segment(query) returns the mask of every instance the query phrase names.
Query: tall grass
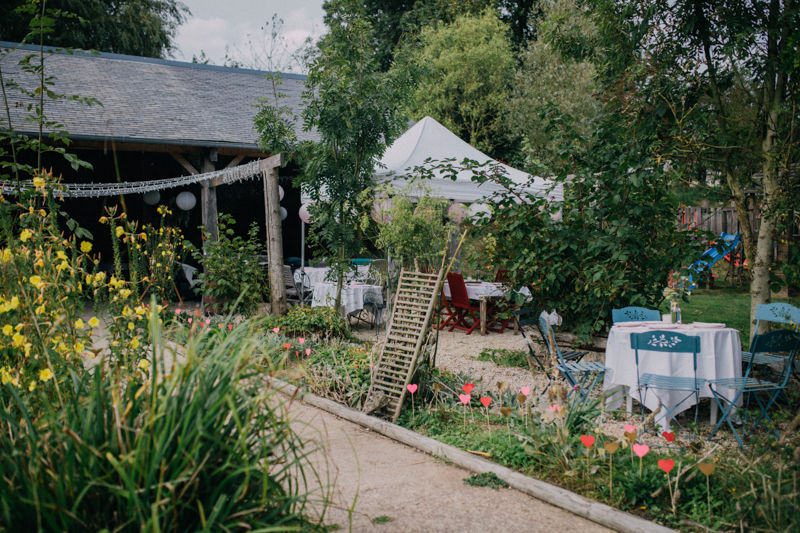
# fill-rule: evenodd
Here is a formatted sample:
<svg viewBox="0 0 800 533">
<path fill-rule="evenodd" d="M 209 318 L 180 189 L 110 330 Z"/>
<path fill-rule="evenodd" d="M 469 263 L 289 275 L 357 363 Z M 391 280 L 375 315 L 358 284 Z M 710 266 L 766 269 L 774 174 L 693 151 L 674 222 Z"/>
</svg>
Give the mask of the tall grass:
<svg viewBox="0 0 800 533">
<path fill-rule="evenodd" d="M 261 349 L 246 322 L 233 330 L 190 340 L 180 361 L 173 363 L 161 344 L 159 324 L 154 315 L 149 326 L 155 347 L 145 380 L 127 376 L 120 365 L 102 364 L 81 376 L 73 373 L 72 385 L 77 393 L 61 408 L 52 406 L 33 419 L 15 388 L 7 385 L 12 399 L 0 407 L 0 530 L 19 532 L 49 531 L 70 532 L 97 531 L 131 532 L 250 531 L 321 531 L 321 521 L 307 518 L 309 498 L 305 476 L 314 474 L 307 457 L 311 451 L 291 428 L 286 401 L 264 384 L 261 371 L 250 364 L 250 357 Z"/>
</svg>

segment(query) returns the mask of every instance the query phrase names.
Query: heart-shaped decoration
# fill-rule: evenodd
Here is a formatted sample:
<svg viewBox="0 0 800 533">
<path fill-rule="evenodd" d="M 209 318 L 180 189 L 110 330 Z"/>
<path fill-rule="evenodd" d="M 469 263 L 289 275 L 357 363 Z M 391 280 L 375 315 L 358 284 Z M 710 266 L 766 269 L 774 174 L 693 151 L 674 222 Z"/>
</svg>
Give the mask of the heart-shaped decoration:
<svg viewBox="0 0 800 533">
<path fill-rule="evenodd" d="M 471 400 L 471 396 L 468 394 L 463 394 L 458 396 L 461 402 L 465 405 L 469 404 Z"/>
<path fill-rule="evenodd" d="M 307 351 L 305 352 L 307 356 L 310 356 L 311 352 L 311 349 L 309 348 L 305 350 Z"/>
<path fill-rule="evenodd" d="M 709 476 L 714 473 L 715 469 L 715 464 L 711 463 L 700 463 L 699 462 L 698 467 L 701 471 L 701 472 L 707 476 Z"/>
<path fill-rule="evenodd" d="M 301 337 L 299 338 L 298 339 L 298 340 L 300 344 L 304 344 L 305 340 L 305 338 Z"/>
<path fill-rule="evenodd" d="M 502 407 L 500 410 L 501 414 L 505 417 L 509 417 L 512 411 L 513 410 L 509 407 Z"/>
<path fill-rule="evenodd" d="M 527 397 L 528 396 L 529 396 L 531 390 L 530 387 L 522 387 L 521 389 L 521 393 Z"/>
<path fill-rule="evenodd" d="M 416 384 L 408 384 L 406 387 L 409 392 L 413 395 L 418 389 L 418 385 Z"/>
<path fill-rule="evenodd" d="M 525 403 L 526 399 L 527 401 L 527 396 L 522 394 L 518 394 L 517 397 L 518 402 L 521 404 Z"/>
<path fill-rule="evenodd" d="M 274 328 L 273 327 L 273 332 L 276 334 L 278 334 L 280 330 L 280 328 L 278 327 Z"/>
<path fill-rule="evenodd" d="M 439 383 L 433 383 L 432 387 L 434 390 L 434 391 L 438 393 L 439 392 L 443 389 L 443 386 Z"/>
<path fill-rule="evenodd" d="M 629 443 L 633 443 L 636 440 L 637 436 L 636 432 L 627 432 L 627 431 L 623 433 L 626 439 L 627 439 Z"/>
<path fill-rule="evenodd" d="M 480 402 L 483 406 L 489 408 L 487 407 L 491 404 L 492 400 L 490 397 L 481 397 L 480 400 Z"/>
<path fill-rule="evenodd" d="M 703 446 L 702 442 L 691 442 L 689 445 L 690 450 L 694 453 L 697 454 L 702 450 Z"/>
<path fill-rule="evenodd" d="M 637 427 L 634 425 L 630 425 L 626 424 L 624 430 L 628 433 L 636 433 L 637 431 Z"/>
<path fill-rule="evenodd" d="M 471 383 L 466 383 L 462 386 L 462 390 L 466 393 L 464 394 L 470 394 L 471 392 L 475 387 L 475 385 Z"/>
<path fill-rule="evenodd" d="M 291 346 L 291 344 L 289 343 L 284 343 L 283 345 L 286 350 L 289 350 Z"/>
<path fill-rule="evenodd" d="M 595 442 L 595 437 L 593 436 L 581 435 L 580 439 L 584 446 L 588 448 L 592 446 Z"/>
<path fill-rule="evenodd" d="M 501 390 L 505 387 L 505 383 L 500 381 L 499 380 L 496 384 L 497 388 L 500 390 Z"/>
<path fill-rule="evenodd" d="M 662 433 L 662 435 L 668 442 L 672 442 L 676 439 L 676 434 L 673 432 L 666 432 L 666 431 Z"/>
<path fill-rule="evenodd" d="M 604 441 L 604 447 L 608 453 L 613 454 L 619 449 L 619 443 L 606 441 L 605 443 Z"/>
<path fill-rule="evenodd" d="M 635 444 L 634 444 L 632 448 L 634 453 L 641 459 L 642 458 L 649 452 L 650 448 L 648 445 L 642 444 L 637 444 L 639 443 Z"/>
<path fill-rule="evenodd" d="M 658 461 L 658 466 L 667 474 L 674 468 L 675 464 L 674 460 L 670 459 L 666 460 L 662 459 Z"/>
</svg>

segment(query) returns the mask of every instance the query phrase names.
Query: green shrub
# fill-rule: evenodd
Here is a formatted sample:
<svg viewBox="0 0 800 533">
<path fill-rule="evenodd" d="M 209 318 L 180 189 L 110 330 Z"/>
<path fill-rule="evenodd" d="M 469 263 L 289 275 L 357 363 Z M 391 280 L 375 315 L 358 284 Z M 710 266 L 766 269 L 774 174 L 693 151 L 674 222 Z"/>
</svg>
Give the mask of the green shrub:
<svg viewBox="0 0 800 533">
<path fill-rule="evenodd" d="M 502 367 L 513 367 L 528 368 L 527 353 L 523 350 L 510 350 L 502 348 L 498 349 L 484 348 L 476 359 L 479 361 L 490 361 Z"/>
<path fill-rule="evenodd" d="M 264 321 L 264 325 L 267 329 L 280 328 L 284 334 L 309 334 L 316 333 L 329 338 L 338 337 L 350 339 L 351 335 L 346 322 L 333 308 L 325 307 L 303 307 L 297 306 L 289 309 L 288 314 L 281 316 L 270 316 Z"/>
<path fill-rule="evenodd" d="M 284 400 L 264 384 L 261 371 L 249 364 L 251 355 L 261 349 L 253 338 L 254 324 L 245 323 L 223 334 L 220 329 L 213 342 L 188 341 L 185 361 L 165 372 L 165 359 L 157 348 L 157 361 L 143 369 L 149 379 L 142 385 L 126 378 L 121 366 L 96 367 L 94 372 L 72 377 L 76 395 L 61 408 L 46 409 L 37 419 L 30 417 L 15 388 L 5 385 L 14 399 L 0 406 L 2 429 L 0 447 L 0 530 L 11 531 L 238 531 L 268 528 L 272 531 L 322 531 L 322 525 L 305 517 L 307 494 L 302 493 L 299 478 L 310 476 L 307 454 L 311 452 L 292 429 Z M 155 315 L 150 322 L 152 338 L 161 338 Z"/>
</svg>

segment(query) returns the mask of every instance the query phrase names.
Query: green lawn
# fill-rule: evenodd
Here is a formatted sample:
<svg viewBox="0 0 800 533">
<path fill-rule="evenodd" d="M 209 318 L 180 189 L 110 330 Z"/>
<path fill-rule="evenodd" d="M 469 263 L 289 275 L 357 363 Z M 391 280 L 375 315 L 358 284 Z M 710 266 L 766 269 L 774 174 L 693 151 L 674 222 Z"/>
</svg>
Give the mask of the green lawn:
<svg viewBox="0 0 800 533">
<path fill-rule="evenodd" d="M 749 347 L 749 322 L 750 302 L 749 289 L 747 285 L 740 287 L 729 287 L 724 282 L 718 284 L 717 288 L 711 290 L 705 289 L 695 289 L 689 297 L 689 302 L 681 302 L 682 320 L 686 324 L 695 321 L 704 322 L 723 322 L 729 327 L 737 329 L 741 332 L 742 348 L 746 351 Z M 800 307 L 800 298 L 773 298 L 772 302 L 787 302 Z M 662 313 L 668 313 L 668 306 L 662 306 Z"/>
</svg>

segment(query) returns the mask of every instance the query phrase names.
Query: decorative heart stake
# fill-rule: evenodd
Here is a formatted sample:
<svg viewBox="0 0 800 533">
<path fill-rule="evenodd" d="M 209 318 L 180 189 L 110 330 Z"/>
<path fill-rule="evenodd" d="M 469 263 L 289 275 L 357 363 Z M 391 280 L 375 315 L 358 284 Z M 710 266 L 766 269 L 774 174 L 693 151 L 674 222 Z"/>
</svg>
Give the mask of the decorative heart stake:
<svg viewBox="0 0 800 533">
<path fill-rule="evenodd" d="M 634 425 L 630 425 L 626 424 L 624 430 L 628 433 L 637 433 L 637 427 Z"/>
<path fill-rule="evenodd" d="M 498 390 L 502 391 L 506 384 L 504 382 L 500 381 L 499 380 L 496 384 Z"/>
<path fill-rule="evenodd" d="M 489 431 L 490 441 L 491 439 L 491 432 L 489 416 L 489 412 L 488 408 L 492 401 L 491 397 L 481 397 L 479 401 L 485 408 L 486 415 L 487 419 L 487 431 Z"/>
<path fill-rule="evenodd" d="M 418 385 L 416 384 L 408 384 L 406 387 L 409 392 L 413 395 L 418 389 Z"/>
<path fill-rule="evenodd" d="M 299 338 L 298 339 L 298 340 L 300 344 L 304 344 L 305 340 L 305 338 L 301 337 Z"/>
<path fill-rule="evenodd" d="M 527 396 L 522 394 L 518 394 L 517 397 L 517 399 L 520 404 L 524 404 L 527 399 Z"/>
<path fill-rule="evenodd" d="M 306 355 L 309 356 L 310 356 L 311 350 L 312 349 L 308 348 L 306 350 Z"/>
<path fill-rule="evenodd" d="M 493 400 L 489 397 L 482 397 L 480 398 L 480 402 L 484 407 L 488 408 L 492 401 Z"/>
<path fill-rule="evenodd" d="M 284 343 L 283 345 L 286 350 L 289 350 L 291 346 L 291 344 L 289 343 Z"/>
<path fill-rule="evenodd" d="M 233 325 L 231 324 L 229 324 L 228 327 L 229 330 L 232 330 L 233 329 Z"/>
<path fill-rule="evenodd" d="M 475 385 L 471 383 L 466 383 L 462 386 L 462 390 L 466 393 L 464 394 L 470 394 L 471 392 L 475 387 Z"/>
<path fill-rule="evenodd" d="M 469 393 L 465 394 L 459 395 L 460 400 L 464 406 L 464 431 L 466 431 L 466 409 L 468 405 L 471 401 L 471 397 Z M 466 385 L 463 387 L 466 388 Z"/>
<path fill-rule="evenodd" d="M 689 445 L 690 450 L 695 454 L 699 454 L 703 447 L 703 443 L 698 441 L 694 441 L 696 442 L 691 442 Z"/>
<path fill-rule="evenodd" d="M 500 410 L 501 414 L 506 418 L 509 439 L 511 439 L 510 426 L 510 418 L 509 418 L 512 411 L 513 410 L 509 407 L 501 407 Z"/>
<path fill-rule="evenodd" d="M 715 463 L 699 463 L 698 467 L 705 476 L 706 474 L 707 481 L 707 485 L 708 511 L 710 516 L 711 511 L 710 492 L 710 475 L 714 473 L 715 469 Z"/>
<path fill-rule="evenodd" d="M 443 386 L 439 383 L 433 383 L 432 387 L 436 393 L 440 392 L 443 388 Z"/>
<path fill-rule="evenodd" d="M 637 439 L 637 435 L 636 431 L 632 432 L 625 431 L 624 434 L 625 438 L 627 439 L 629 443 L 633 443 Z"/>
<path fill-rule="evenodd" d="M 416 384 L 410 384 L 406 385 L 406 387 L 409 392 L 410 392 L 412 400 L 412 421 L 415 420 L 414 394 L 418 389 L 418 385 Z"/>
<path fill-rule="evenodd" d="M 675 464 L 674 460 L 670 459 L 666 460 L 662 459 L 658 461 L 658 465 L 665 473 L 669 474 L 673 468 L 674 468 Z"/>
<path fill-rule="evenodd" d="M 280 330 L 280 328 L 278 327 L 274 328 L 273 327 L 273 332 L 276 334 L 278 334 Z"/>
<path fill-rule="evenodd" d="M 608 453 L 613 455 L 619 448 L 619 443 L 606 441 L 605 443 L 604 441 L 604 447 Z"/>
<path fill-rule="evenodd" d="M 595 437 L 593 436 L 581 435 L 580 439 L 584 446 L 587 448 L 591 447 L 595 442 Z"/>
<path fill-rule="evenodd" d="M 527 397 L 528 396 L 529 396 L 531 390 L 530 387 L 522 387 L 521 389 L 521 393 Z"/>
<path fill-rule="evenodd" d="M 650 448 L 648 445 L 640 444 L 637 443 L 632 446 L 632 450 L 640 459 L 640 478 L 642 474 L 642 467 L 643 457 L 649 452 Z"/>
<path fill-rule="evenodd" d="M 662 433 L 662 435 L 668 442 L 672 442 L 676 439 L 676 434 L 673 432 L 666 432 L 666 431 Z"/>
</svg>

